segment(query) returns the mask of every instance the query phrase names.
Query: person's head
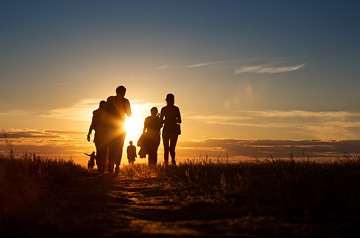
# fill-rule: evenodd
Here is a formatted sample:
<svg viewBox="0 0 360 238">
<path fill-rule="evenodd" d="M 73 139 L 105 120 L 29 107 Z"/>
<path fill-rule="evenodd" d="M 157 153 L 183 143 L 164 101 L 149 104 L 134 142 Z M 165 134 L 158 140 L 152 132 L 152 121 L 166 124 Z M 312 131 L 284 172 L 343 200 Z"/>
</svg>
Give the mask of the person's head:
<svg viewBox="0 0 360 238">
<path fill-rule="evenodd" d="M 170 94 L 167 94 L 166 99 L 165 99 L 168 105 L 169 104 L 174 104 L 175 101 L 174 96 L 172 93 L 168 93 Z"/>
<path fill-rule="evenodd" d="M 99 108 L 103 108 L 105 106 L 106 102 L 107 101 L 104 100 L 100 101 L 99 106 Z"/>
<path fill-rule="evenodd" d="M 152 116 L 156 116 L 158 114 L 158 110 L 157 107 L 152 107 L 150 111 Z"/>
<path fill-rule="evenodd" d="M 133 141 L 129 141 L 129 144 L 132 145 L 133 143 Z"/>
<path fill-rule="evenodd" d="M 124 97 L 126 92 L 126 88 L 123 86 L 119 86 L 116 88 L 116 92 L 117 96 Z"/>
</svg>

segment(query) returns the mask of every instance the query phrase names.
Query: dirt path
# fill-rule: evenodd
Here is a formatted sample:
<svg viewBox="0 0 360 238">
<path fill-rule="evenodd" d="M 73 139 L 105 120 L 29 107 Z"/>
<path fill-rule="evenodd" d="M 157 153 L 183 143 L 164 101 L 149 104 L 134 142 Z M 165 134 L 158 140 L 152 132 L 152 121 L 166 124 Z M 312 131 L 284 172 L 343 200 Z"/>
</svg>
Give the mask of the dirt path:
<svg viewBox="0 0 360 238">
<path fill-rule="evenodd" d="M 258 217 L 243 213 L 241 207 L 234 208 L 224 204 L 216 203 L 206 198 L 194 187 L 187 187 L 179 186 L 170 181 L 153 177 L 130 179 L 121 174 L 111 174 L 99 175 L 95 175 L 81 181 L 75 186 L 62 192 L 54 199 L 49 200 L 57 203 L 45 206 L 48 210 L 40 214 L 47 214 L 47 217 L 39 217 L 36 225 L 29 223 L 29 227 L 25 227 L 15 235 L 30 237 L 120 237 L 243 237 L 308 237 L 312 228 L 307 225 L 280 222 L 270 217 Z M 326 226 L 322 230 L 326 231 Z"/>
<path fill-rule="evenodd" d="M 292 230 L 300 227 L 292 227 L 288 224 L 282 224 L 270 218 L 257 217 L 241 214 L 241 209 L 228 207 L 216 203 L 206 198 L 195 187 L 184 187 L 178 186 L 172 182 L 154 177 L 152 178 L 130 179 L 120 174 L 104 174 L 82 181 L 78 186 L 62 195 L 58 212 L 63 213 L 60 217 L 64 220 L 50 222 L 56 225 L 56 232 L 62 235 L 70 233 L 77 236 L 99 236 L 104 237 L 109 236 L 144 237 L 221 237 L 228 236 L 255 237 L 268 236 L 281 237 L 281 235 L 292 233 Z"/>
</svg>

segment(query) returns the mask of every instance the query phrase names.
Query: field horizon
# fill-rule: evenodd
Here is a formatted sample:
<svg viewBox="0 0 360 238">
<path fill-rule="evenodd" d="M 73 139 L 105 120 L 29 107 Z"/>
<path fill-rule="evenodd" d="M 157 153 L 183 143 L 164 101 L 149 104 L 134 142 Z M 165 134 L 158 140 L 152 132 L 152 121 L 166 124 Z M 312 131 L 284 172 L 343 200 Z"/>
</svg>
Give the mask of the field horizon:
<svg viewBox="0 0 360 238">
<path fill-rule="evenodd" d="M 195 141 L 183 141 L 180 136 L 176 149 L 177 153 L 178 162 L 206 160 L 218 161 L 234 163 L 241 161 L 276 158 L 280 159 L 287 158 L 292 158 L 316 160 L 332 160 L 356 155 L 360 154 L 360 140 L 294 140 L 260 139 L 254 140 L 232 139 L 210 139 Z M 43 131 L 44 132 L 23 130 L 24 131 L 3 131 L 0 135 L 0 154 L 5 155 L 13 154 L 17 156 L 21 156 L 25 154 L 33 154 L 52 159 L 61 159 L 70 160 L 85 167 L 89 158 L 83 153 L 89 153 L 96 151 L 93 142 L 86 142 L 86 134 L 81 132 L 65 132 Z M 161 142 L 158 152 L 158 162 L 163 162 L 163 148 Z M 124 148 L 123 155 L 122 164 L 128 164 Z M 137 158 L 136 163 L 147 163 L 147 159 L 143 159 Z M 126 148 L 126 142 L 123 147 Z"/>
</svg>

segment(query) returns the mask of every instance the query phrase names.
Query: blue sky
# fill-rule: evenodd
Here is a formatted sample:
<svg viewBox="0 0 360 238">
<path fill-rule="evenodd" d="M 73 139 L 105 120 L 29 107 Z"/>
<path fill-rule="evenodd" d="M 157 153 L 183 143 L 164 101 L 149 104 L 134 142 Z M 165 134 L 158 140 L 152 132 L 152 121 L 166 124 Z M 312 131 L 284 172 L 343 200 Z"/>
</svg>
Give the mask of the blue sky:
<svg viewBox="0 0 360 238">
<path fill-rule="evenodd" d="M 163 107 L 166 93 L 172 92 L 183 116 L 181 141 L 221 138 L 240 139 L 277 139 L 296 140 L 309 139 L 336 140 L 360 138 L 360 72 L 359 68 L 360 42 L 360 3 L 356 1 L 213 1 L 81 1 L 13 1 L 1 1 L 0 14 L 0 129 L 4 131 L 33 130 L 79 131 L 86 134 L 91 118 L 91 113 L 97 106 L 99 101 L 115 94 L 115 88 L 121 84 L 127 87 L 127 96 L 137 110 L 135 114 L 138 129 L 142 130 L 142 121 L 152 106 Z"/>
</svg>

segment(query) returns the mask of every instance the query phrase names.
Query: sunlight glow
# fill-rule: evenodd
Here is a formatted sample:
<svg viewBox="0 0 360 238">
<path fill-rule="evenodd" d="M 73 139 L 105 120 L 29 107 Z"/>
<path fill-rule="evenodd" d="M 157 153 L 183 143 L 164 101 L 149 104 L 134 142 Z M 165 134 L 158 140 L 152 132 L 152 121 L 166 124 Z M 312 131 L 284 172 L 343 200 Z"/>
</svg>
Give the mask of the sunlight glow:
<svg viewBox="0 0 360 238">
<path fill-rule="evenodd" d="M 125 148 L 127 146 L 130 140 L 134 142 L 135 146 L 137 141 L 138 140 L 142 133 L 145 118 L 149 115 L 150 115 L 150 108 L 152 107 L 148 106 L 150 105 L 137 103 L 132 105 L 132 116 L 127 118 L 125 126 L 125 129 L 127 133 L 124 145 Z"/>
</svg>

